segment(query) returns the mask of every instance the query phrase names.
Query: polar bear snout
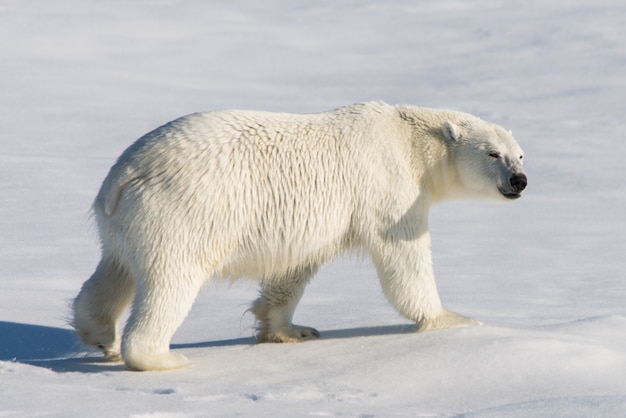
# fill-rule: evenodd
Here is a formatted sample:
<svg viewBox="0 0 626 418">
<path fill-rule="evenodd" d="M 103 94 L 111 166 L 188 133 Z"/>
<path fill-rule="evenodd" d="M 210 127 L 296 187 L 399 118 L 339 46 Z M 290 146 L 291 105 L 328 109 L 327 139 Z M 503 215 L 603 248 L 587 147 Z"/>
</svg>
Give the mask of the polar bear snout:
<svg viewBox="0 0 626 418">
<path fill-rule="evenodd" d="M 500 191 L 505 198 L 512 199 L 516 199 L 520 197 L 522 192 L 527 186 L 527 176 L 523 173 L 514 173 L 509 179 L 509 185 L 508 190 L 502 189 Z"/>
<path fill-rule="evenodd" d="M 527 178 L 525 174 L 523 173 L 517 173 L 510 177 L 510 184 L 514 191 L 518 193 L 520 193 L 526 188 L 527 184 Z"/>
</svg>

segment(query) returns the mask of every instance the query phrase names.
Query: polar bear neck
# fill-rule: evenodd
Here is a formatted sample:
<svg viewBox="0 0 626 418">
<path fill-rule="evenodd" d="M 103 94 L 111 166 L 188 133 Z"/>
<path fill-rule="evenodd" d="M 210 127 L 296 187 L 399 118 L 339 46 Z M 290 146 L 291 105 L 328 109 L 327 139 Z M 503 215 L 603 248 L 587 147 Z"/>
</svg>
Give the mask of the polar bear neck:
<svg viewBox="0 0 626 418">
<path fill-rule="evenodd" d="M 454 163 L 453 153 L 442 132 L 442 125 L 447 120 L 457 121 L 468 115 L 458 112 L 446 111 L 410 106 L 397 106 L 401 118 L 407 126 L 406 136 L 409 141 L 409 150 L 415 178 L 419 183 L 420 189 L 431 205 L 449 199 L 462 198 L 463 194 L 459 174 Z"/>
</svg>

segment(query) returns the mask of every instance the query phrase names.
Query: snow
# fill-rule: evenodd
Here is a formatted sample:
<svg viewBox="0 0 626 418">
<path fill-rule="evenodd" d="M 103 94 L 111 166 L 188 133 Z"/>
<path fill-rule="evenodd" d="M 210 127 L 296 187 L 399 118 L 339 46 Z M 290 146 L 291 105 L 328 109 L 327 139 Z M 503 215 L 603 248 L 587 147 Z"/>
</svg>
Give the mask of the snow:
<svg viewBox="0 0 626 418">
<path fill-rule="evenodd" d="M 228 2 L 172 1 L 1 0 L 0 4 L 0 402 L 0 416 L 184 417 L 195 416 L 466 416 L 470 417 L 585 416 L 626 416 L 626 187 L 623 177 L 623 103 L 626 98 L 626 31 L 626 3 L 608 0 L 454 1 L 365 0 L 304 2 L 233 0 Z M 323 269 L 308 288 L 294 319 L 322 331 L 321 340 L 293 345 L 254 344 L 252 315 L 244 313 L 257 293 L 254 284 L 208 285 L 174 339 L 172 348 L 195 361 L 190 368 L 164 373 L 132 373 L 80 347 L 68 324 L 69 304 L 98 261 L 97 237 L 87 211 L 103 177 L 121 151 L 142 134 L 175 117 L 195 111 L 234 108 L 312 113 L 371 99 L 466 111 L 511 128 L 526 152 L 529 189 L 521 200 L 508 204 L 450 202 L 434 207 L 431 219 L 435 264 L 441 298 L 448 308 L 485 322 L 482 327 L 419 334 L 385 302 L 369 259 L 344 257 Z"/>
</svg>

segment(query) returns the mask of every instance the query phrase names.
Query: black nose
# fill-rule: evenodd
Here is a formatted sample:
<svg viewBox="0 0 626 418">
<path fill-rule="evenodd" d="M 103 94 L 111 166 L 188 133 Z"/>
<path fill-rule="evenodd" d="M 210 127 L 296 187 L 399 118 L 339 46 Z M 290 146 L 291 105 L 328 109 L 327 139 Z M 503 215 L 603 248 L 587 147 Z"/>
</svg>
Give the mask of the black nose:
<svg viewBox="0 0 626 418">
<path fill-rule="evenodd" d="M 526 188 L 527 184 L 527 178 L 525 174 L 521 173 L 515 173 L 510 179 L 510 183 L 513 189 L 518 193 L 522 191 Z"/>
</svg>

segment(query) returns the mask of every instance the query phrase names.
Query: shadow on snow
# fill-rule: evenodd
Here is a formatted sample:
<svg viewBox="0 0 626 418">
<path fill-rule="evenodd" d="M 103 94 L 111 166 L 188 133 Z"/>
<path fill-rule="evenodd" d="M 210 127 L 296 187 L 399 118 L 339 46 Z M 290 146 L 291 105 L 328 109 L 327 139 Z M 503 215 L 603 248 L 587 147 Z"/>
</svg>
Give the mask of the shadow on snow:
<svg viewBox="0 0 626 418">
<path fill-rule="evenodd" d="M 95 355 L 96 351 L 86 352 L 73 330 L 37 325 L 0 321 L 0 360 L 32 365 L 49 369 L 58 372 L 100 372 L 112 369 L 123 369 L 122 365 L 106 363 L 102 357 Z"/>
<path fill-rule="evenodd" d="M 0 321 L 0 361 L 6 361 L 27 364 L 48 369 L 57 372 L 72 372 L 91 373 L 116 370 L 125 370 L 124 364 L 106 362 L 97 349 L 90 350 L 85 348 L 72 330 L 45 326 Z M 323 331 L 320 339 L 324 340 L 399 334 L 410 332 L 415 329 L 414 325 L 391 325 L 387 326 L 363 327 Z M 171 349 L 214 348 L 256 344 L 256 339 L 251 337 L 193 343 L 172 344 Z"/>
</svg>

